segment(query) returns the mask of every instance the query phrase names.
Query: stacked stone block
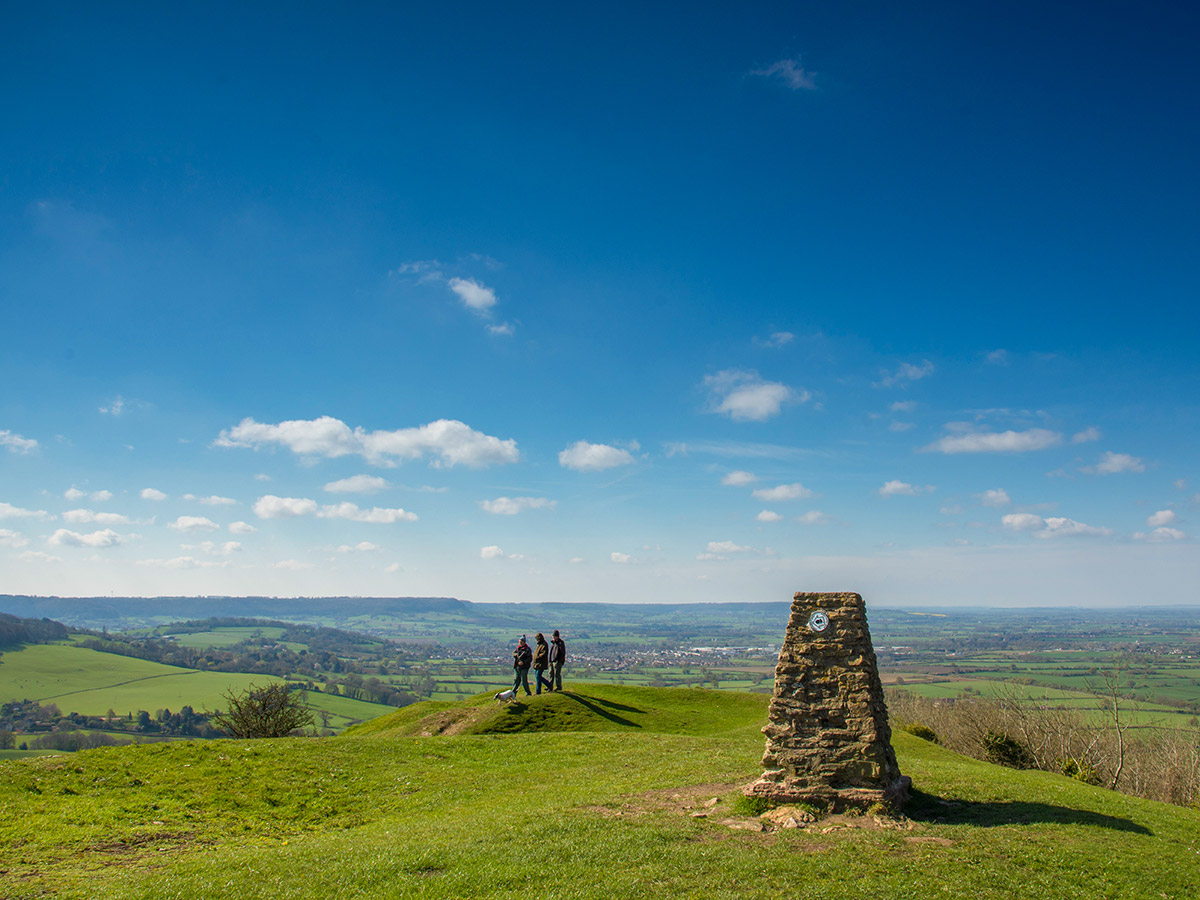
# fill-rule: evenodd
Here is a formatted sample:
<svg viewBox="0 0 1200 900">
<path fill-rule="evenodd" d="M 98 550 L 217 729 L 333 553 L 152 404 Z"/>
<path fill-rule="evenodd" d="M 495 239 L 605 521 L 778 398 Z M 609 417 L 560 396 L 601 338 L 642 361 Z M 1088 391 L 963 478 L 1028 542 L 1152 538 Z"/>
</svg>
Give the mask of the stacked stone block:
<svg viewBox="0 0 1200 900">
<path fill-rule="evenodd" d="M 864 808 L 880 802 L 897 808 L 906 800 L 910 780 L 900 774 L 893 749 L 884 698 L 861 596 L 855 593 L 796 593 L 776 672 L 774 695 L 769 707 L 763 777 L 745 789 L 747 795 L 763 797 L 776 804 L 804 802 L 837 811 L 849 807 Z"/>
</svg>

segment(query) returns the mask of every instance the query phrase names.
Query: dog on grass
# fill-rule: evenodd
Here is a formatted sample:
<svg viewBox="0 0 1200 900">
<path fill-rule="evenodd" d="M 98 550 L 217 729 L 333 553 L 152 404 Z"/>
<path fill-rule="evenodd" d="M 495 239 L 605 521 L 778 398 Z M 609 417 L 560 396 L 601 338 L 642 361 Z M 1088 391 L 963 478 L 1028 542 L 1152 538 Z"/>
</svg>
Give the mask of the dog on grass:
<svg viewBox="0 0 1200 900">
<path fill-rule="evenodd" d="M 504 691 L 498 692 L 494 695 L 494 699 L 498 702 L 505 702 L 513 700 L 515 697 L 515 690 L 511 688 Z"/>
</svg>

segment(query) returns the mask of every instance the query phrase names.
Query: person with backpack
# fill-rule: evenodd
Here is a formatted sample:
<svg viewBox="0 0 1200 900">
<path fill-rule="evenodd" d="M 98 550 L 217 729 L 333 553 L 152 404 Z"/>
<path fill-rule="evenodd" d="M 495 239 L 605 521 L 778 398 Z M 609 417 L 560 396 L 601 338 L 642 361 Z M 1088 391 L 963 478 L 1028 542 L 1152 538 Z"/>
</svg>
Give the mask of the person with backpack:
<svg viewBox="0 0 1200 900">
<path fill-rule="evenodd" d="M 514 695 L 519 688 L 523 687 L 526 696 L 532 695 L 528 681 L 528 675 L 532 660 L 532 652 L 527 643 L 524 635 L 522 635 L 513 654 L 515 675 L 513 686 Z"/>
<path fill-rule="evenodd" d="M 533 667 L 536 678 L 536 693 L 540 695 L 544 684 L 549 691 L 553 691 L 553 682 L 544 678 L 544 674 L 549 666 L 549 648 L 543 634 L 538 632 L 535 637 L 536 645 L 533 655 Z"/>
<path fill-rule="evenodd" d="M 558 630 L 554 630 L 549 650 L 551 690 L 562 691 L 562 669 L 566 659 L 565 648 L 565 643 L 561 638 Z"/>
</svg>

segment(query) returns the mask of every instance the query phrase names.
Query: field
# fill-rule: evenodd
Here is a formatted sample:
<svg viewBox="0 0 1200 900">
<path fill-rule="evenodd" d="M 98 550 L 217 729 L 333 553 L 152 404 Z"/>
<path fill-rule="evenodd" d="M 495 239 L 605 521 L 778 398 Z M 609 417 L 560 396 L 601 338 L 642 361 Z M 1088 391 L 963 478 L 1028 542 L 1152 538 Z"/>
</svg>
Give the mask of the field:
<svg viewBox="0 0 1200 900">
<path fill-rule="evenodd" d="M 63 713 L 76 712 L 86 716 L 105 716 L 111 709 L 120 716 L 128 716 L 140 709 L 153 713 L 163 708 L 177 711 L 186 704 L 198 711 L 222 708 L 224 693 L 284 680 L 273 676 L 218 672 L 201 672 L 84 648 L 69 642 L 46 644 L 36 644 L 5 652 L 0 658 L 0 701 L 32 699 L 45 704 L 55 703 Z M 388 707 L 342 696 L 309 691 L 305 700 L 319 714 L 324 711 L 326 717 L 317 721 L 335 730 L 378 715 Z"/>
<path fill-rule="evenodd" d="M 610 686 L 541 697 L 503 709 L 486 696 L 459 703 L 417 704 L 333 738 L 194 742 L 100 749 L 65 757 L 0 762 L 0 848 L 8 896 L 145 898 L 536 897 L 554 882 L 571 897 L 838 898 L 1097 898 L 1192 898 L 1200 876 L 1200 813 L 1116 794 L 1056 775 L 1008 770 L 971 760 L 902 733 L 894 737 L 901 768 L 914 779 L 914 796 L 902 821 L 869 816 L 828 818 L 806 828 L 767 833 L 739 802 L 739 787 L 759 775 L 765 698 L 756 694 Z"/>
</svg>

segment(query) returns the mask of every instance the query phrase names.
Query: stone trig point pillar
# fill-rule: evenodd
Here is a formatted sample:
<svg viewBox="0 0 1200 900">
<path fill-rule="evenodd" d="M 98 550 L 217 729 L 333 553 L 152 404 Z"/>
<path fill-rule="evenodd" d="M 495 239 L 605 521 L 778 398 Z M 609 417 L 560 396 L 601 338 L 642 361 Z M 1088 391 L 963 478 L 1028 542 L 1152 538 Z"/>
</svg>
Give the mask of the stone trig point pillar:
<svg viewBox="0 0 1200 900">
<path fill-rule="evenodd" d="M 858 593 L 802 593 L 795 593 L 785 639 L 779 655 L 768 723 L 762 730 L 766 736 L 763 777 L 743 790 L 748 796 L 761 796 L 776 804 L 804 802 L 836 810 L 882 803 L 898 808 L 906 800 L 911 779 L 901 775 L 890 740 L 891 732 L 862 598 Z"/>
</svg>

